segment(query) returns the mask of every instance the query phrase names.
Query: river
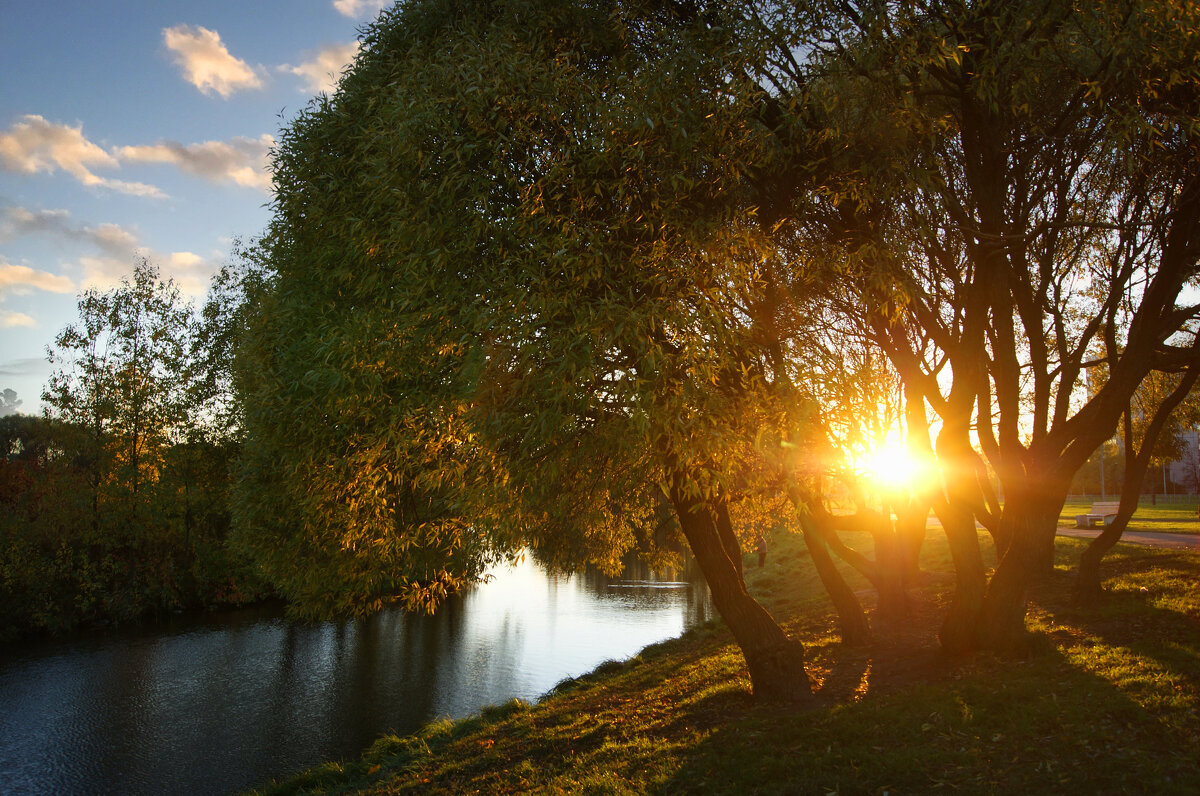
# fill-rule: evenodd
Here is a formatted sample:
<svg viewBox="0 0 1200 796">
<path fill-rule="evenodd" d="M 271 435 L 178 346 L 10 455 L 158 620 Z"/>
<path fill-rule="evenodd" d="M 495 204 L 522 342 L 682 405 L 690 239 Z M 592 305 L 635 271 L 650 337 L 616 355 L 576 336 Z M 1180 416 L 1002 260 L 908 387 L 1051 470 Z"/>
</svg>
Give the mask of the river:
<svg viewBox="0 0 1200 796">
<path fill-rule="evenodd" d="M 156 794 L 160 793 L 225 794 L 267 783 L 325 760 L 355 757 L 382 733 L 409 733 L 432 719 L 462 717 L 514 697 L 534 701 L 565 677 L 581 675 L 607 659 L 627 659 L 649 644 L 674 636 L 713 615 L 706 587 L 699 579 L 679 580 L 641 570 L 613 580 L 595 573 L 553 576 L 528 559 L 514 567 L 497 567 L 492 581 L 450 600 L 433 617 L 390 610 L 364 620 L 316 623 L 290 622 L 276 609 L 261 607 L 175 618 L 153 627 L 89 633 L 64 640 L 23 643 L 0 653 L 0 792 L 7 794 Z"/>
</svg>

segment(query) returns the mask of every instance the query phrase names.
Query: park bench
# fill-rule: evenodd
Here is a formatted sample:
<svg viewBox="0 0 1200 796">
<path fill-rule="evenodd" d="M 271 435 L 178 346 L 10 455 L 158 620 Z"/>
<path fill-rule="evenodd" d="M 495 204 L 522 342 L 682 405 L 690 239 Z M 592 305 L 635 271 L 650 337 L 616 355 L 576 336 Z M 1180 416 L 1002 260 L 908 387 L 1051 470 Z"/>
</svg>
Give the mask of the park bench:
<svg viewBox="0 0 1200 796">
<path fill-rule="evenodd" d="M 1109 519 L 1115 517 L 1119 510 L 1120 504 L 1118 500 L 1110 502 L 1093 502 L 1089 513 L 1076 515 L 1076 527 L 1080 528 L 1103 527 L 1109 523 Z"/>
</svg>

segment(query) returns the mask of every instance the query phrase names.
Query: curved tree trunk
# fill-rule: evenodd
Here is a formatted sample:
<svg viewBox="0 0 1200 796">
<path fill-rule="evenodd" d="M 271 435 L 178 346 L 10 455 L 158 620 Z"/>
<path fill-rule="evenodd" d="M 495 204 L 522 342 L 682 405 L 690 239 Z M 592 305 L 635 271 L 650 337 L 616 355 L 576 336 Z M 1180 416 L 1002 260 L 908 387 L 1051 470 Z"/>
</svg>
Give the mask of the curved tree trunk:
<svg viewBox="0 0 1200 796">
<path fill-rule="evenodd" d="M 1027 533 L 1019 530 L 1014 536 L 1007 552 L 998 564 L 984 596 L 976 626 L 976 639 L 978 647 L 1008 654 L 1016 654 L 1024 651 L 1029 640 L 1025 624 L 1027 590 L 1032 572 L 1039 555 L 1035 540 Z"/>
<path fill-rule="evenodd" d="M 746 660 L 755 696 L 771 702 L 792 702 L 812 699 L 812 684 L 804 667 L 804 648 L 800 642 L 789 638 L 765 609 L 746 591 L 744 583 L 722 540 L 713 507 L 693 498 L 688 498 L 680 487 L 674 485 L 669 494 L 685 537 L 710 589 L 716 608 L 732 632 Z"/>
<path fill-rule="evenodd" d="M 906 570 L 910 563 L 906 554 L 912 548 L 901 535 L 901 530 L 882 512 L 860 511 L 854 515 L 835 516 L 824 510 L 816 512 L 818 527 L 831 550 L 870 581 L 878 595 L 878 614 L 886 621 L 894 621 L 908 616 L 910 611 L 907 589 L 913 579 Z M 875 559 L 871 560 L 841 542 L 837 535 L 838 530 L 866 531 L 872 535 Z"/>
<path fill-rule="evenodd" d="M 734 564 L 739 578 L 744 578 L 743 559 L 742 549 L 732 525 L 727 504 L 723 500 L 716 505 L 715 518 L 719 534 L 726 553 Z"/>
<path fill-rule="evenodd" d="M 830 553 L 825 537 L 825 530 L 812 520 L 810 515 L 809 519 L 801 521 L 804 540 L 818 574 L 837 611 L 843 644 L 850 646 L 861 646 L 869 644 L 871 640 L 870 628 L 860 602 L 839 571 Z"/>
<path fill-rule="evenodd" d="M 797 513 L 805 543 L 817 572 L 838 613 L 840 630 L 843 643 L 850 646 L 861 646 L 871 643 L 871 634 L 869 624 L 860 602 L 838 569 L 830 553 L 831 546 L 843 558 L 878 587 L 877 568 L 862 555 L 846 547 L 838 540 L 833 517 L 812 494 L 807 494 L 797 487 L 789 489 L 789 496 Z"/>
<path fill-rule="evenodd" d="M 1092 541 L 1081 556 L 1074 593 L 1076 601 L 1083 605 L 1095 604 L 1102 593 L 1100 566 L 1102 560 L 1121 538 L 1129 520 L 1136 509 L 1142 480 L 1149 458 L 1140 451 L 1136 457 L 1127 456 L 1133 441 L 1131 413 L 1126 412 L 1124 418 L 1124 434 L 1126 442 L 1126 452 L 1124 480 L 1118 513 L 1113 522 L 1105 527 L 1099 536 Z M 1153 444 L 1148 447 L 1143 442 L 1143 451 L 1149 451 Z M 1138 468 L 1139 460 L 1142 466 Z"/>
<path fill-rule="evenodd" d="M 1137 505 L 1137 491 L 1134 487 L 1132 499 L 1125 495 L 1132 488 L 1127 485 L 1123 490 L 1119 512 L 1112 523 L 1104 528 L 1100 535 L 1093 540 L 1081 555 L 1074 592 L 1075 602 L 1086 606 L 1096 604 L 1103 592 L 1100 573 L 1100 565 L 1104 557 L 1120 539 Z"/>
</svg>

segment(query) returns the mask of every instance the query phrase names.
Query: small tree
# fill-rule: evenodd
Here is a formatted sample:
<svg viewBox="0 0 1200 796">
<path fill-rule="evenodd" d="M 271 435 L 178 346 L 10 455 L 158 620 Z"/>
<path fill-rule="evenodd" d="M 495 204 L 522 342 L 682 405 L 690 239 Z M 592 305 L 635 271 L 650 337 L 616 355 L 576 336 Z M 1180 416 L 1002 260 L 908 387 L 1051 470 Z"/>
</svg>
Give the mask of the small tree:
<svg viewBox="0 0 1200 796">
<path fill-rule="evenodd" d="M 78 300 L 79 320 L 65 327 L 48 350 L 49 363 L 55 367 L 42 397 L 52 417 L 80 428 L 86 436 L 85 456 L 92 491 L 93 525 L 99 527 L 101 503 L 119 501 L 131 529 L 137 528 L 150 501 L 146 491 L 157 479 L 165 447 L 178 439 L 190 416 L 186 388 L 191 370 L 187 359 L 192 313 L 172 280 L 162 281 L 157 266 L 142 258 L 136 265 L 131 278 L 124 278 L 118 287 L 104 293 L 90 288 Z"/>
</svg>

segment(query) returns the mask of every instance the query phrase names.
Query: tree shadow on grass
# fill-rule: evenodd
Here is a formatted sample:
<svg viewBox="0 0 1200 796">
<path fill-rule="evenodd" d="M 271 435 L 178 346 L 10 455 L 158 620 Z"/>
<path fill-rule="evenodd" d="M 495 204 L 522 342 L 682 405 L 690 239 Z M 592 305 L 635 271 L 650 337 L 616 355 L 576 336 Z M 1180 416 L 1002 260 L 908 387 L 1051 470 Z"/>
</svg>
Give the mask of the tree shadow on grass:
<svg viewBox="0 0 1200 796">
<path fill-rule="evenodd" d="M 1200 780 L 1194 728 L 1180 727 L 1160 719 L 1108 681 L 1083 670 L 1056 651 L 1022 663 L 982 656 L 969 664 L 942 668 L 941 673 L 892 691 L 870 691 L 855 701 L 808 709 L 754 708 L 742 720 L 719 728 L 689 751 L 684 763 L 658 793 L 720 793 L 924 793 L 943 788 L 973 793 L 1147 792 L 1189 793 Z"/>
<path fill-rule="evenodd" d="M 1081 640 L 1088 644 L 1099 642 L 1128 648 L 1157 661 L 1166 668 L 1185 670 L 1192 679 L 1200 680 L 1200 613 L 1194 600 L 1181 600 L 1188 608 L 1181 611 L 1161 604 L 1161 597 L 1195 588 L 1197 570 L 1194 553 L 1158 553 L 1148 556 L 1133 553 L 1113 557 L 1105 583 L 1106 589 L 1095 604 L 1080 606 L 1071 599 L 1076 573 L 1064 574 L 1039 585 L 1032 596 L 1036 612 L 1051 626 L 1044 634 L 1058 644 Z"/>
<path fill-rule="evenodd" d="M 825 667 L 816 704 L 800 709 L 753 707 L 742 721 L 719 727 L 688 752 L 684 763 L 658 792 L 751 793 L 829 793 L 930 792 L 940 789 L 977 793 L 1144 792 L 1194 794 L 1200 779 L 1200 692 L 1200 622 L 1196 616 L 1155 603 L 1160 594 L 1173 594 L 1181 579 L 1195 581 L 1194 559 L 1166 554 L 1147 561 L 1134 556 L 1117 561 L 1119 575 L 1145 576 L 1147 592 L 1122 589 L 1097 610 L 1078 609 L 1069 600 L 1073 579 L 1063 574 L 1034 589 L 1032 614 L 1040 642 L 1033 656 L 1018 661 L 985 654 L 952 662 L 936 647 L 937 607 L 915 616 L 909 631 L 878 628 L 876 645 L 862 650 L 826 645 L 814 648 L 814 668 Z M 1108 662 L 1088 658 L 1091 647 L 1122 647 L 1100 651 L 1113 656 Z M 1140 655 L 1173 676 L 1136 660 Z"/>
</svg>

